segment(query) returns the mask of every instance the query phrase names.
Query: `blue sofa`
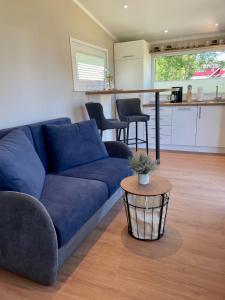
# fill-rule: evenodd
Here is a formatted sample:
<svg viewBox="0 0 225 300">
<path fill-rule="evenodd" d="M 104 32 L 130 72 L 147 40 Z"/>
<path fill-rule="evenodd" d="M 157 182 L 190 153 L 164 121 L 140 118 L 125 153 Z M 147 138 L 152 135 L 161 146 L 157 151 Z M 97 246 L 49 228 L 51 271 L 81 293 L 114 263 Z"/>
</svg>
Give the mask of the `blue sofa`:
<svg viewBox="0 0 225 300">
<path fill-rule="evenodd" d="M 102 143 L 94 120 L 73 124 L 68 117 L 52 120 L 14 128 L 0 130 L 0 263 L 0 267 L 17 273 L 45 285 L 51 285 L 56 279 L 57 274 L 64 263 L 96 225 L 100 221 L 123 194 L 120 188 L 120 181 L 132 173 L 127 160 L 132 154 L 125 144 L 117 142 L 108 142 Z"/>
</svg>

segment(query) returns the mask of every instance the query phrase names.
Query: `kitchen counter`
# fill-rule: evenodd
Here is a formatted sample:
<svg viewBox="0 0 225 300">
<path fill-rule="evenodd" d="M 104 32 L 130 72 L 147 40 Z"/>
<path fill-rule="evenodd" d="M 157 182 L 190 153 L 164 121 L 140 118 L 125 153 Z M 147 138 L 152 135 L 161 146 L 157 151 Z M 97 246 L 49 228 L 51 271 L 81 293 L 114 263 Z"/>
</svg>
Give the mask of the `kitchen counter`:
<svg viewBox="0 0 225 300">
<path fill-rule="evenodd" d="M 88 95 L 105 95 L 122 94 L 128 94 L 133 93 L 131 94 L 138 93 L 156 93 L 167 92 L 176 91 L 179 89 L 175 88 L 170 88 L 172 89 L 149 89 L 131 90 L 114 89 L 108 90 L 86 91 L 85 94 Z"/>
<path fill-rule="evenodd" d="M 220 100 L 196 101 L 196 100 L 191 103 L 184 102 L 182 103 L 177 103 L 161 102 L 159 112 L 160 145 L 162 149 L 167 150 L 216 153 L 225 153 L 225 101 Z M 143 113 L 150 115 L 149 126 L 149 140 L 150 147 L 155 148 L 155 132 L 156 108 L 153 103 L 144 104 Z"/>
<path fill-rule="evenodd" d="M 177 106 L 206 106 L 221 105 L 225 105 L 225 100 L 206 100 L 204 101 L 193 101 L 190 103 L 186 102 L 186 101 L 178 103 L 164 102 L 160 102 L 160 106 L 168 107 Z M 156 105 L 153 102 L 151 103 L 147 103 L 142 106 L 144 107 L 153 107 Z"/>
</svg>

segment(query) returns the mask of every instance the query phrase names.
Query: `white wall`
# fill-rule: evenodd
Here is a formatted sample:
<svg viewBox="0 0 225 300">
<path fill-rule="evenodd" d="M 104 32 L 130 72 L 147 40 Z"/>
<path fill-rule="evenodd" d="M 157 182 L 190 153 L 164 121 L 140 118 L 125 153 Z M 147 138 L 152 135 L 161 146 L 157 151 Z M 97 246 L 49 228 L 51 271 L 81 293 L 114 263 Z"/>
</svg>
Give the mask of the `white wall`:
<svg viewBox="0 0 225 300">
<path fill-rule="evenodd" d="M 71 117 L 75 122 L 84 119 L 84 93 L 73 92 L 72 71 L 69 38 L 69 36 L 109 49 L 109 62 L 112 69 L 113 62 L 113 40 L 77 6 L 70 0 L 0 0 L 0 119 L 0 128 L 9 127 L 58 117 L 67 116 Z"/>
</svg>

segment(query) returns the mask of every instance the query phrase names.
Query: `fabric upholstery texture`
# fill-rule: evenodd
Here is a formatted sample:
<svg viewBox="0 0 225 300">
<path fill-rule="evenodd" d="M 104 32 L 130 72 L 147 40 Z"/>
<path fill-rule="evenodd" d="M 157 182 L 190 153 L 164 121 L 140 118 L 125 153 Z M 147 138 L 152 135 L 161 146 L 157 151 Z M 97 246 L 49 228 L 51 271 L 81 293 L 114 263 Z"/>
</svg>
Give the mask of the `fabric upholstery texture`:
<svg viewBox="0 0 225 300">
<path fill-rule="evenodd" d="M 0 191 L 0 209 L 1 213 L 0 222 L 0 267 L 22 275 L 40 283 L 46 285 L 52 284 L 56 278 L 58 267 L 57 237 L 55 231 L 52 221 L 43 205 L 33 197 L 25 194 L 14 192 Z"/>
<path fill-rule="evenodd" d="M 83 178 L 91 180 L 97 180 L 106 183 L 108 188 L 108 197 L 112 195 L 120 186 L 120 181 L 127 176 L 132 175 L 132 172 L 127 159 L 109 157 L 101 160 L 95 161 L 91 163 L 85 164 L 84 165 L 69 169 L 65 171 L 58 173 L 59 175 L 79 178 Z"/>
<path fill-rule="evenodd" d="M 70 241 L 58 250 L 58 260 L 59 258 L 58 264 L 59 268 L 61 268 L 63 264 L 73 253 L 79 246 L 84 239 L 92 232 L 95 227 L 104 217 L 106 215 L 119 199 L 121 199 L 124 194 L 123 190 L 120 188 L 108 199 L 107 200 L 96 212 L 81 228 L 70 240 Z"/>
<path fill-rule="evenodd" d="M 49 159 L 53 153 L 52 149 L 47 153 L 44 126 L 49 125 L 70 127 L 71 122 L 69 118 L 61 118 L 19 127 L 19 129 L 6 129 L 0 130 L 0 190 L 13 190 L 11 191 L 0 191 L 0 209 L 1 213 L 0 224 L 0 266 L 29 278 L 42 284 L 49 285 L 55 281 L 59 268 L 63 263 L 112 206 L 121 197 L 120 180 L 132 173 L 127 160 L 131 153 L 127 146 L 118 142 L 110 142 L 102 143 L 94 121 L 82 122 L 72 126 L 77 134 L 69 135 L 72 143 L 59 133 L 58 138 L 62 146 L 76 151 L 75 167 L 53 174 L 44 175 L 52 171 Z"/>
<path fill-rule="evenodd" d="M 110 157 L 114 157 L 127 159 L 133 156 L 133 154 L 129 147 L 125 144 L 121 142 L 115 141 L 108 141 L 103 143 L 105 144 L 108 153 Z"/>
<path fill-rule="evenodd" d="M 108 191 L 105 183 L 94 180 L 88 180 L 84 179 L 52 175 L 47 175 L 41 199 L 42 204 L 45 206 L 53 221 L 56 231 L 58 239 L 58 246 L 59 248 L 66 244 L 72 237 L 97 210 L 101 207 L 108 197 Z"/>
<path fill-rule="evenodd" d="M 101 103 L 93 102 L 89 102 L 85 104 L 85 105 L 89 115 L 90 119 L 94 119 L 96 122 L 98 129 L 102 130 L 111 129 L 122 129 L 127 128 L 127 124 L 126 122 L 122 122 L 117 119 L 107 119 L 104 115 L 103 108 Z"/>
<path fill-rule="evenodd" d="M 45 178 L 45 171 L 43 166 L 33 146 L 30 141 L 27 137 L 24 132 L 19 129 L 15 129 L 9 133 L 0 140 L 0 189 L 2 190 L 15 191 L 28 194 L 33 196 L 39 198 L 41 194 Z"/>
<path fill-rule="evenodd" d="M 46 141 L 49 159 L 52 167 L 55 172 L 62 171 L 73 167 L 104 158 L 108 156 L 104 143 L 102 142 L 99 134 L 97 128 L 96 124 L 94 120 L 90 120 L 70 125 L 48 125 L 44 126 L 44 130 Z"/>
<path fill-rule="evenodd" d="M 33 140 L 35 147 L 36 150 L 41 160 L 46 171 L 46 172 L 50 171 L 50 168 L 48 160 L 45 142 L 43 131 L 43 125 L 51 124 L 52 125 L 60 125 L 71 124 L 71 120 L 68 118 L 57 118 L 59 119 L 55 119 L 41 122 L 28 125 L 32 134 Z"/>
<path fill-rule="evenodd" d="M 19 127 L 12 128 L 6 129 L 4 129 L 0 130 L 0 139 L 7 135 L 9 133 L 16 129 L 18 129 L 24 132 L 24 133 L 28 138 L 33 145 L 33 140 L 31 132 L 28 126 L 21 126 Z"/>
<path fill-rule="evenodd" d="M 139 98 L 132 98 L 128 99 L 120 99 L 116 100 L 116 104 L 119 117 L 121 121 L 130 122 L 144 122 L 149 120 L 150 116 L 143 113 L 142 114 L 141 107 L 141 102 Z"/>
<path fill-rule="evenodd" d="M 143 115 L 145 114 L 141 115 L 136 115 L 125 117 L 127 118 L 127 122 L 145 122 L 149 120 L 151 118 L 147 115 Z"/>
</svg>

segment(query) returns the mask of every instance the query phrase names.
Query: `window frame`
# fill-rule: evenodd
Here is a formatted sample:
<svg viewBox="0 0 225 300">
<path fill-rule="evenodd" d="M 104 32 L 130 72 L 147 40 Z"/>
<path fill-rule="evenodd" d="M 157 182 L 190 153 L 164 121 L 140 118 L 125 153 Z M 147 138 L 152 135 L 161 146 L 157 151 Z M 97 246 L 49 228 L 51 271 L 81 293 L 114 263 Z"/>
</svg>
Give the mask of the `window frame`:
<svg viewBox="0 0 225 300">
<path fill-rule="evenodd" d="M 82 80 L 78 79 L 77 69 L 77 65 L 75 55 L 76 57 L 76 52 L 96 56 L 95 52 L 98 51 L 104 53 L 105 61 L 105 69 L 108 69 L 109 67 L 108 49 L 89 43 L 81 41 L 81 40 L 70 37 L 71 62 L 72 66 L 73 89 L 74 92 L 80 92 L 90 90 L 101 90 L 104 88 L 105 84 L 105 73 L 104 76 L 104 80 L 103 82 L 98 80 Z M 82 52 L 82 50 L 78 49 L 75 48 L 77 47 L 86 48 L 87 52 Z"/>
<path fill-rule="evenodd" d="M 157 57 L 166 56 L 171 56 L 189 54 L 199 53 L 210 52 L 225 51 L 225 45 L 215 45 L 217 46 L 202 47 L 189 49 L 175 50 L 170 50 L 162 52 L 152 53 L 151 58 L 151 84 L 154 88 L 155 76 L 155 60 Z M 167 82 L 169 82 L 168 80 Z"/>
</svg>

